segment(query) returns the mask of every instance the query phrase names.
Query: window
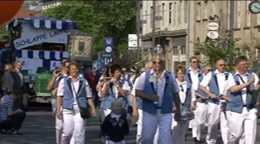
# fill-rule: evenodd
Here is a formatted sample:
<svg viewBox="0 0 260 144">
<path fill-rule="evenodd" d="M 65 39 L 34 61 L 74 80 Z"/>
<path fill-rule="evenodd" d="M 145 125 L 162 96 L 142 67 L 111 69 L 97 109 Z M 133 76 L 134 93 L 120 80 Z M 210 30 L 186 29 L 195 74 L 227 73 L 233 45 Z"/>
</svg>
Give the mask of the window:
<svg viewBox="0 0 260 144">
<path fill-rule="evenodd" d="M 236 11 L 235 16 L 235 28 L 240 28 L 241 24 L 241 11 L 240 13 L 241 9 L 241 2 L 239 1 L 235 1 L 236 5 L 235 3 L 235 13 Z"/>
<path fill-rule="evenodd" d="M 165 13 L 164 15 L 165 8 L 165 4 L 163 2 L 162 7 L 162 20 L 163 18 L 162 22 L 162 26 L 164 26 L 164 22 L 165 16 L 164 17 Z"/>
<path fill-rule="evenodd" d="M 150 7 L 150 28 L 153 28 L 153 7 Z"/>
<path fill-rule="evenodd" d="M 169 3 L 169 24 L 173 23 L 172 22 L 172 3 Z"/>
<path fill-rule="evenodd" d="M 245 26 L 248 27 L 252 26 L 251 25 L 251 14 L 249 10 L 248 6 L 251 2 L 252 1 L 247 1 L 245 7 L 246 5 L 246 18 L 245 22 L 246 22 Z"/>
<path fill-rule="evenodd" d="M 181 46 L 181 54 L 184 55 L 186 54 L 186 50 L 185 46 Z"/>
<path fill-rule="evenodd" d="M 187 23 L 188 16 L 188 12 L 187 9 L 188 5 L 187 1 L 184 1 L 184 23 Z"/>
<path fill-rule="evenodd" d="M 178 48 L 179 47 L 175 46 L 173 48 L 173 55 L 178 55 Z"/>
<path fill-rule="evenodd" d="M 181 23 L 182 14 L 181 16 L 182 5 L 182 2 L 180 1 L 178 8 L 178 25 L 182 24 Z"/>
</svg>

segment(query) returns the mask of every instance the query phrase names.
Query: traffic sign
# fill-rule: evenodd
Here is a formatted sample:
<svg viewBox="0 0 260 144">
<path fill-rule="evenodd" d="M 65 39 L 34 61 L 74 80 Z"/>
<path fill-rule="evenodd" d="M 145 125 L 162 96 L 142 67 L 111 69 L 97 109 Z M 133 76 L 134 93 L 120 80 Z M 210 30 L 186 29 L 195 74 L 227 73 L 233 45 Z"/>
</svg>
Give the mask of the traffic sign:
<svg viewBox="0 0 260 144">
<path fill-rule="evenodd" d="M 249 7 L 249 11 L 253 14 L 259 14 L 260 12 L 260 2 L 258 1 L 254 1 L 250 3 L 248 7 Z"/>
<path fill-rule="evenodd" d="M 214 31 L 209 31 L 211 32 L 208 32 L 207 36 L 211 39 L 217 39 L 219 36 L 218 32 Z"/>
<path fill-rule="evenodd" d="M 135 34 L 128 34 L 128 50 L 133 50 L 137 49 L 137 35 Z"/>
<path fill-rule="evenodd" d="M 210 30 L 218 30 L 219 28 L 219 24 L 216 22 L 211 22 L 207 24 L 207 28 Z"/>
<path fill-rule="evenodd" d="M 111 37 L 105 37 L 105 45 L 108 45 L 113 46 L 113 38 Z"/>
</svg>

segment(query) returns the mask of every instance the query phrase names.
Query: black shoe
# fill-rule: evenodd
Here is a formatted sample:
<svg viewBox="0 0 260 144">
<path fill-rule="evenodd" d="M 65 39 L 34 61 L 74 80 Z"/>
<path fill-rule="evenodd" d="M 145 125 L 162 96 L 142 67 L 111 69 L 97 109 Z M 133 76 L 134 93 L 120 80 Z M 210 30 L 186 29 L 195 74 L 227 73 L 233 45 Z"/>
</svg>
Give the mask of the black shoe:
<svg viewBox="0 0 260 144">
<path fill-rule="evenodd" d="M 22 133 L 18 131 L 13 131 L 12 134 L 15 135 L 22 135 Z"/>
</svg>

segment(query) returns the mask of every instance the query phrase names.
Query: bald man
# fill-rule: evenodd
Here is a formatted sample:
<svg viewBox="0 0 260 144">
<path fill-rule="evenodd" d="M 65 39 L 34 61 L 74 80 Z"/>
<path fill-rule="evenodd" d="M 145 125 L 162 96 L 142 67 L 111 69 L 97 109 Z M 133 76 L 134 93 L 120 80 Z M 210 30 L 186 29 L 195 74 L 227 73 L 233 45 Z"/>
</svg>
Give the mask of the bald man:
<svg viewBox="0 0 260 144">
<path fill-rule="evenodd" d="M 173 76 L 172 73 L 165 70 L 165 60 L 163 54 L 158 56 L 153 56 L 152 61 L 153 64 L 152 69 L 145 72 L 140 75 L 139 79 L 136 83 L 136 96 L 141 98 L 141 104 L 143 112 L 142 113 L 142 129 L 141 136 L 142 134 L 141 144 L 153 144 L 154 138 L 157 128 L 159 128 L 159 138 L 158 143 L 163 144 L 168 144 L 172 142 L 171 135 L 171 126 L 172 118 L 173 100 L 177 107 L 176 118 L 177 121 L 179 117 L 179 94 L 178 96 L 179 89 L 176 80 Z"/>
</svg>

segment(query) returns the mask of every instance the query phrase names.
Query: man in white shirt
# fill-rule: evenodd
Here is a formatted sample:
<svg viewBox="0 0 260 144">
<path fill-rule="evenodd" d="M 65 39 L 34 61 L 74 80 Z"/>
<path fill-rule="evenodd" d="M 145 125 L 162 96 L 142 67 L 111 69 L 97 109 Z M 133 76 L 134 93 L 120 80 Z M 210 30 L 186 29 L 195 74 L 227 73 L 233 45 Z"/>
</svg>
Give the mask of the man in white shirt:
<svg viewBox="0 0 260 144">
<path fill-rule="evenodd" d="M 255 144 L 256 136 L 257 122 L 257 118 L 256 99 L 252 92 L 259 89 L 258 83 L 259 79 L 255 73 L 248 71 L 248 62 L 246 56 L 240 56 L 235 60 L 236 70 L 228 80 L 228 84 L 227 88 L 230 93 L 230 101 L 227 105 L 227 116 L 228 124 L 230 131 L 230 135 L 229 140 L 230 144 L 235 144 L 239 142 L 239 144 Z"/>
<path fill-rule="evenodd" d="M 225 100 L 229 100 L 227 96 L 227 92 L 226 87 L 228 80 L 229 73 L 224 71 L 225 63 L 226 62 L 222 59 L 220 58 L 216 60 L 216 70 L 210 73 L 205 76 L 200 84 L 200 86 L 201 90 L 205 92 L 209 97 L 210 98 L 208 104 L 208 131 L 207 135 L 206 140 L 208 144 L 212 144 L 216 143 L 217 135 L 217 126 L 220 120 L 220 112 L 221 114 L 221 129 L 222 137 L 224 144 L 228 144 L 228 129 L 226 120 L 224 112 L 222 114 L 221 111 L 221 104 L 225 102 Z M 209 89 L 206 88 L 209 87 Z"/>
</svg>

